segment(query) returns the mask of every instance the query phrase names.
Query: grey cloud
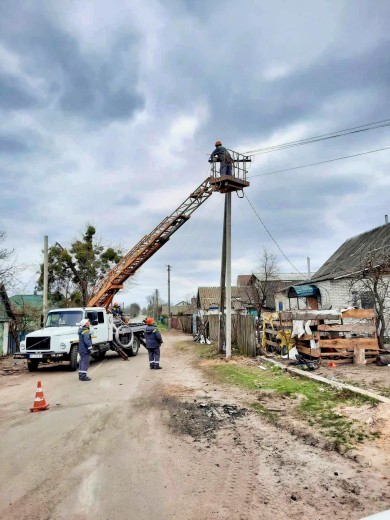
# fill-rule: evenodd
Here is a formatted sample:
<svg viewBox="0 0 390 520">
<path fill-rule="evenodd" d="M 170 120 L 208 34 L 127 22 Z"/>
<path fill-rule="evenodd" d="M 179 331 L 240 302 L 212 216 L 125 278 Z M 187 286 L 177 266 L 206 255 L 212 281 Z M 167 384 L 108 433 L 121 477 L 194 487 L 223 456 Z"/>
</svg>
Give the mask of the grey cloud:
<svg viewBox="0 0 390 520">
<path fill-rule="evenodd" d="M 0 135 L 0 154 L 22 154 L 30 151 L 30 146 L 24 142 L 19 139 L 7 136 Z"/>
<path fill-rule="evenodd" d="M 3 40 L 6 44 L 19 52 L 26 71 L 31 75 L 45 79 L 45 86 L 40 93 L 44 104 L 57 102 L 64 112 L 91 121 L 105 121 L 129 118 L 144 105 L 144 101 L 137 89 L 138 76 L 137 53 L 137 40 L 134 34 L 119 37 L 116 44 L 106 56 L 89 55 L 81 50 L 76 39 L 61 28 L 52 24 L 44 13 L 33 12 L 27 24 L 27 12 L 19 13 L 11 9 L 9 13 L 10 19 L 4 18 L 0 25 Z M 25 88 L 12 90 L 10 81 L 4 81 L 4 93 L 3 108 L 21 108 L 30 106 L 35 100 L 33 93 Z M 10 25 L 14 25 L 14 30 L 10 31 Z"/>
<path fill-rule="evenodd" d="M 31 91 L 27 85 L 23 85 L 20 79 L 5 73 L 0 73 L 0 108 L 7 110 L 9 109 L 14 110 L 31 108 L 38 105 L 39 101 L 35 93 Z"/>
</svg>

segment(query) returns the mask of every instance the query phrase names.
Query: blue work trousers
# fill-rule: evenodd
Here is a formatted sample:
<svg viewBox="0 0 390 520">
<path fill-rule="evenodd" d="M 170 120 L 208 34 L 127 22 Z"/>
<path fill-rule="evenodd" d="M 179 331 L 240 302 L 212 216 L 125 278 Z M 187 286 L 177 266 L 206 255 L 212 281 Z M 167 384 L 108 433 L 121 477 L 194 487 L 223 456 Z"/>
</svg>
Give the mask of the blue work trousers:
<svg viewBox="0 0 390 520">
<path fill-rule="evenodd" d="M 232 165 L 230 164 L 222 163 L 221 161 L 220 170 L 220 176 L 228 175 L 232 175 Z"/>
<path fill-rule="evenodd" d="M 86 354 L 80 354 L 79 371 L 79 377 L 84 379 L 87 375 L 87 371 L 89 367 L 90 363 L 90 354 L 88 353 Z"/>
<path fill-rule="evenodd" d="M 160 347 L 155 347 L 157 348 L 149 349 L 148 348 L 149 363 L 150 365 L 159 364 L 160 358 Z"/>
</svg>

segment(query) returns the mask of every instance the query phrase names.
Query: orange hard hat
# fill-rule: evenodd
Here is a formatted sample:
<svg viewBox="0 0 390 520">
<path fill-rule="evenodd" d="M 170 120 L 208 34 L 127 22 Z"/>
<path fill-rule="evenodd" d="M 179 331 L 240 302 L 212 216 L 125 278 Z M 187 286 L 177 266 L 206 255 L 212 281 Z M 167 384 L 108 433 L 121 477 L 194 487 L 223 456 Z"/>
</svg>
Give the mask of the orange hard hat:
<svg viewBox="0 0 390 520">
<path fill-rule="evenodd" d="M 149 317 L 146 319 L 146 324 L 149 325 L 153 324 L 154 320 L 153 318 Z"/>
<path fill-rule="evenodd" d="M 222 143 L 220 140 L 218 140 L 215 142 L 215 146 L 219 146 L 223 144 Z"/>
</svg>

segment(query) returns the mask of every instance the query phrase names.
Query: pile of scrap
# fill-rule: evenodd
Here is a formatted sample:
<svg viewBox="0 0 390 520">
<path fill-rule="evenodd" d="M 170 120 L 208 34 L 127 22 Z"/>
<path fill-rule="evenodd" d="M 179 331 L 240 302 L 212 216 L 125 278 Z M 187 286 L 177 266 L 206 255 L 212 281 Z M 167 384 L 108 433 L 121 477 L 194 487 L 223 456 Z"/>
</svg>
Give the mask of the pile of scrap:
<svg viewBox="0 0 390 520">
<path fill-rule="evenodd" d="M 330 362 L 337 364 L 353 363 L 359 365 L 375 362 L 379 352 L 376 329 L 375 313 L 373 309 L 349 309 L 340 311 L 334 310 L 307 310 L 282 311 L 273 314 L 271 319 L 267 316 L 263 325 L 263 343 L 268 351 L 272 350 L 281 354 L 295 346 L 299 354 L 307 358 L 326 364 Z"/>
</svg>

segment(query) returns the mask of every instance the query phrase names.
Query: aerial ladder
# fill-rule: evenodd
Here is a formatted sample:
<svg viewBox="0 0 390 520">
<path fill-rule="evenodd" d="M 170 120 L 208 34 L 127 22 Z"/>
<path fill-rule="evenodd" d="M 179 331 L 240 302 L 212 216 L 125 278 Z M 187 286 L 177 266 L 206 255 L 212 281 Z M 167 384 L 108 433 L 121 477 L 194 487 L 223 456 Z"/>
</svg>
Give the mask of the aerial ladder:
<svg viewBox="0 0 390 520">
<path fill-rule="evenodd" d="M 250 184 L 247 180 L 247 169 L 246 164 L 251 161 L 250 157 L 229 150 L 233 160 L 233 175 L 227 175 L 219 176 L 218 161 L 211 160 L 210 176 L 203 181 L 172 214 L 163 219 L 153 231 L 142 238 L 94 287 L 88 306 L 102 307 L 109 308 L 116 293 L 123 288 L 127 279 L 135 274 L 138 269 L 166 243 L 170 238 L 214 192 L 227 193 L 242 190 Z"/>
</svg>

